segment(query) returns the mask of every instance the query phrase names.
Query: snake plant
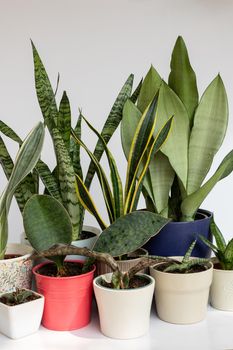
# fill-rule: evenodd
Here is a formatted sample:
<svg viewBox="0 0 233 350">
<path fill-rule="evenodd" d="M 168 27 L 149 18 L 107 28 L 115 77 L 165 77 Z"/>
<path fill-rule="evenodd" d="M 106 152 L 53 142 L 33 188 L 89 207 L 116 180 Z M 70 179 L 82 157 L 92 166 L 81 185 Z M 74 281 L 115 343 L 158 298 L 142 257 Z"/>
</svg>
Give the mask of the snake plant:
<svg viewBox="0 0 233 350">
<path fill-rule="evenodd" d="M 91 124 L 83 117 L 90 128 L 98 137 L 101 142 L 106 153 L 110 170 L 111 184 L 109 184 L 106 174 L 99 161 L 95 156 L 87 147 L 82 140 L 73 133 L 73 136 L 77 143 L 84 148 L 96 166 L 96 170 L 101 187 L 110 223 L 111 224 L 118 218 L 131 212 L 136 210 L 144 179 L 149 165 L 155 154 L 166 141 L 170 131 L 173 117 L 170 117 L 163 127 L 157 133 L 155 138 L 153 136 L 156 125 L 156 116 L 157 96 L 156 96 L 143 114 L 139 122 L 129 153 L 129 158 L 127 166 L 126 182 L 123 192 L 123 186 L 115 160 L 112 154 L 108 148 L 103 138 Z M 77 191 L 80 201 L 84 207 L 95 217 L 102 229 L 104 229 L 108 226 L 104 221 L 99 213 L 92 197 L 81 177 L 77 173 Z M 157 215 L 159 221 L 161 216 Z"/>
<path fill-rule="evenodd" d="M 233 270 L 233 239 L 231 239 L 227 244 L 226 242 L 223 235 L 213 220 L 212 221 L 210 227 L 211 232 L 215 239 L 216 243 L 216 245 L 211 242 L 201 235 L 200 236 L 201 240 L 211 249 L 217 258 L 218 262 L 223 270 Z"/>
<path fill-rule="evenodd" d="M 55 96 L 56 92 L 53 91 L 49 78 L 43 63 L 33 43 L 32 44 L 34 64 L 35 85 L 38 100 L 45 123 L 50 133 L 53 142 L 57 164 L 54 170 L 50 170 L 48 166 L 41 160 L 39 160 L 32 174 L 28 175 L 25 180 L 15 191 L 15 196 L 21 211 L 22 212 L 28 199 L 33 195 L 38 193 L 38 175 L 45 187 L 45 192 L 55 198 L 65 207 L 69 214 L 73 226 L 72 239 L 75 240 L 79 238 L 82 227 L 84 212 L 77 195 L 75 172 L 84 181 L 87 188 L 90 188 L 91 183 L 95 173 L 95 164 L 91 160 L 86 177 L 83 179 L 82 169 L 80 163 L 80 147 L 71 137 L 71 129 L 77 137 L 81 137 L 81 118 L 78 118 L 72 130 L 71 123 L 72 119 L 70 105 L 66 92 L 64 92 L 58 107 Z M 133 75 L 130 75 L 125 83 L 116 99 L 103 127 L 101 134 L 106 144 L 107 144 L 122 119 L 122 110 L 125 102 L 129 97 L 134 101 L 138 94 L 137 89 L 131 96 L 133 80 Z M 8 179 L 11 174 L 13 166 L 13 162 L 1 137 L 0 140 L 0 161 Z M 6 136 L 17 142 L 21 146 L 22 142 L 21 138 L 8 126 L 2 121 L 0 121 L 0 131 Z M 94 152 L 96 159 L 100 160 L 104 150 L 102 142 L 98 139 Z"/>
<path fill-rule="evenodd" d="M 39 123 L 28 135 L 22 143 L 20 149 L 17 154 L 14 166 L 11 169 L 11 173 L 7 185 L 0 198 L 0 259 L 4 258 L 8 237 L 8 223 L 7 218 L 10 207 L 11 201 L 16 189 L 18 189 L 24 178 L 29 174 L 36 164 L 40 156 L 41 151 L 43 143 L 44 135 L 44 128 L 42 123 Z"/>
<path fill-rule="evenodd" d="M 223 142 L 228 122 L 228 105 L 226 91 L 219 73 L 213 80 L 206 89 L 200 99 L 197 86 L 195 73 L 190 63 L 187 49 L 182 37 L 178 37 L 172 53 L 171 62 L 171 69 L 167 85 L 152 65 L 140 87 L 140 91 L 136 103 L 129 99 L 125 104 L 123 112 L 123 119 L 121 125 L 121 135 L 124 152 L 127 159 L 129 158 L 129 151 L 137 126 L 142 115 L 155 94 L 158 94 L 158 104 L 157 108 L 158 118 L 155 136 L 159 129 L 167 120 L 169 115 L 174 115 L 174 121 L 170 136 L 151 162 L 144 181 L 143 192 L 148 209 L 177 221 L 191 221 L 195 219 L 195 214 L 202 203 L 217 182 L 229 175 L 233 169 L 233 151 L 230 151 L 220 164 L 215 173 L 206 180 L 215 155 Z"/>
</svg>

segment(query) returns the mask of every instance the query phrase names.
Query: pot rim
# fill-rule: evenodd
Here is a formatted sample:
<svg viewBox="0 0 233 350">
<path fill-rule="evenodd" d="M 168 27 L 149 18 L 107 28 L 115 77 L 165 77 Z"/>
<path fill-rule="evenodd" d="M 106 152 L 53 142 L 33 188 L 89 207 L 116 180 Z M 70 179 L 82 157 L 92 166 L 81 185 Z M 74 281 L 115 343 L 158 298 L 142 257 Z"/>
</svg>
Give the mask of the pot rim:
<svg viewBox="0 0 233 350">
<path fill-rule="evenodd" d="M 217 273 L 228 274 L 233 274 L 233 268 L 232 270 L 228 270 L 220 269 L 213 267 L 213 270 L 217 272 Z"/>
<path fill-rule="evenodd" d="M 22 307 L 27 304 L 38 301 L 40 299 L 44 300 L 45 299 L 43 295 L 31 289 L 25 288 L 21 288 L 27 291 L 29 291 L 38 296 L 40 297 L 37 299 L 28 301 L 28 302 L 15 305 L 10 306 L 5 304 L 1 302 L 0 303 L 0 307 L 4 308 L 5 307 L 7 309 L 11 309 L 19 307 Z M 0 297 L 6 294 L 10 293 L 12 292 L 3 292 L 5 293 L 0 293 Z"/>
<path fill-rule="evenodd" d="M 35 276 L 42 276 L 43 279 L 61 280 L 70 280 L 85 277 L 92 275 L 95 271 L 96 270 L 96 266 L 95 265 L 91 266 L 93 267 L 91 271 L 84 273 L 80 275 L 63 277 L 56 277 L 48 276 L 41 274 L 40 274 L 36 271 L 43 266 L 46 265 L 51 264 L 55 264 L 55 263 L 51 261 L 48 261 L 41 263 L 33 267 L 32 271 Z M 77 259 L 69 259 L 71 260 L 66 260 L 66 262 L 74 262 L 81 263 L 83 266 L 84 262 L 84 261 Z"/>
<path fill-rule="evenodd" d="M 161 262 L 157 263 L 154 265 L 150 266 L 150 269 L 153 269 L 157 273 L 161 275 L 162 274 L 167 276 L 170 275 L 177 276 L 177 278 L 179 278 L 178 276 L 187 276 L 185 277 L 180 277 L 183 278 L 190 278 L 192 276 L 203 273 L 207 273 L 212 270 L 213 270 L 213 263 L 210 261 L 206 263 L 208 267 L 208 263 L 209 264 L 209 268 L 206 270 L 197 272 L 187 273 L 188 274 L 182 273 L 176 273 L 160 271 L 155 268 L 155 266 L 157 266 L 165 263 L 166 262 Z M 184 257 L 180 257 L 176 256 L 171 258 L 182 258 Z M 190 258 L 194 258 L 196 257 L 192 257 Z"/>
<path fill-rule="evenodd" d="M 109 276 L 113 273 L 107 273 L 102 275 L 101 275 L 94 278 L 93 283 L 93 285 L 97 288 L 102 289 L 106 291 L 109 291 L 109 293 L 115 293 L 113 292 L 120 293 L 135 293 L 140 290 L 142 290 L 151 286 L 155 284 L 155 281 L 153 277 L 149 275 L 142 273 L 135 274 L 145 278 L 150 281 L 148 284 L 142 287 L 135 288 L 129 289 L 116 289 L 108 288 L 103 286 L 98 283 L 98 280 L 104 276 Z"/>
<path fill-rule="evenodd" d="M 213 212 L 203 209 L 201 209 L 201 208 L 197 210 L 197 214 L 198 213 L 204 216 L 203 217 L 203 218 L 197 220 L 191 221 L 171 221 L 166 225 L 184 225 L 189 224 L 195 222 L 201 222 L 205 220 L 211 219 L 213 216 Z"/>
<path fill-rule="evenodd" d="M 28 253 L 23 254 L 18 257 L 6 259 L 0 259 L 0 264 L 2 263 L 6 264 L 10 264 L 10 263 L 19 261 L 23 260 L 27 260 L 31 255 L 33 251 L 33 248 L 24 244 L 16 243 L 9 243 L 7 246 L 7 247 L 12 246 L 16 246 L 25 248 L 26 251 L 28 251 Z M 17 255 L 17 253 L 12 253 L 12 255 Z M 29 252 L 30 250 L 32 252 Z M 6 249 L 7 251 L 7 248 Z"/>
</svg>

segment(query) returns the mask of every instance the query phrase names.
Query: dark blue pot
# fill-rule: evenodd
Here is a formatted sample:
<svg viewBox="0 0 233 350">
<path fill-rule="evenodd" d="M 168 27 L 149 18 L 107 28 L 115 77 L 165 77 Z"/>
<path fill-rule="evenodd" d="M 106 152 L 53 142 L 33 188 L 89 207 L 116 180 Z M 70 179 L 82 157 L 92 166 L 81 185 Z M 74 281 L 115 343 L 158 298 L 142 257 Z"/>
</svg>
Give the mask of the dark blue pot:
<svg viewBox="0 0 233 350">
<path fill-rule="evenodd" d="M 209 258 L 211 254 L 211 251 L 198 237 L 200 234 L 212 241 L 212 236 L 210 232 L 210 222 L 213 215 L 211 212 L 204 210 L 200 209 L 197 213 L 195 220 L 191 222 L 171 222 L 166 225 L 157 235 L 153 237 L 148 241 L 144 247 L 148 251 L 150 255 L 169 256 L 183 256 L 193 241 L 193 240 L 197 239 L 197 242 L 191 256 L 193 256 L 205 258 Z"/>
</svg>

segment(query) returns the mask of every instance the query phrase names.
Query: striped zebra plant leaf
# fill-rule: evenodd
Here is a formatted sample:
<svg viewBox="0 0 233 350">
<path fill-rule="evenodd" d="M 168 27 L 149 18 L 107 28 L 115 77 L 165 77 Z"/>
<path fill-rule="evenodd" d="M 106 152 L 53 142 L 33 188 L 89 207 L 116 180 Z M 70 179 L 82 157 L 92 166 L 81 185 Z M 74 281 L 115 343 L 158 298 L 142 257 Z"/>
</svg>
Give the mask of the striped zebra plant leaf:
<svg viewBox="0 0 233 350">
<path fill-rule="evenodd" d="M 68 212 L 70 216 L 73 227 L 73 240 L 77 240 L 79 236 L 79 232 L 80 226 L 79 227 L 80 219 L 80 204 L 77 196 L 76 189 L 76 182 L 75 175 L 71 160 L 69 154 L 62 137 L 58 129 L 54 128 L 52 131 L 52 138 L 53 138 L 58 167 L 58 175 L 60 187 L 60 191 L 64 207 L 65 207 Z"/>
<path fill-rule="evenodd" d="M 179 36 L 176 42 L 172 53 L 171 64 L 171 71 L 169 77 L 169 85 L 172 89 L 177 95 L 183 103 L 186 108 L 187 109 L 190 121 L 191 126 L 195 110 L 198 104 L 198 94 L 195 71 L 194 72 L 190 63 L 187 49 L 183 37 Z"/>
<path fill-rule="evenodd" d="M 14 129 L 12 129 L 1 120 L 0 121 L 0 132 L 4 133 L 3 134 L 19 144 L 20 145 L 21 145 L 23 141 L 21 139 L 13 130 Z"/>
<path fill-rule="evenodd" d="M 71 113 L 69 100 L 65 91 L 64 90 L 63 95 L 59 106 L 59 110 L 57 122 L 57 127 L 59 130 L 61 134 L 68 151 L 70 150 L 70 142 L 71 122 Z"/>
<path fill-rule="evenodd" d="M 81 179 L 83 179 L 83 175 L 80 158 L 80 147 L 79 143 L 75 142 L 74 138 L 72 137 L 71 136 L 70 145 L 70 155 L 73 163 L 73 167 L 76 174 L 78 174 Z M 80 139 L 81 139 L 81 123 L 82 119 L 81 110 L 75 127 L 73 130 L 74 134 Z"/>
<path fill-rule="evenodd" d="M 48 76 L 42 61 L 33 42 L 31 42 L 32 45 L 34 64 L 35 86 L 38 100 L 41 110 L 43 116 L 46 124 L 52 136 L 52 129 L 57 126 L 58 111 L 53 90 Z"/>
<path fill-rule="evenodd" d="M 8 229 L 7 218 L 12 198 L 17 187 L 20 183 L 34 167 L 39 159 L 43 143 L 44 137 L 44 128 L 42 123 L 39 123 L 29 134 L 26 138 L 18 151 L 14 167 L 13 168 L 7 185 L 4 191 L 1 196 L 0 201 L 0 259 L 3 259 L 6 247 L 8 235 Z"/>
<path fill-rule="evenodd" d="M 103 127 L 101 134 L 106 144 L 108 143 L 113 134 L 120 123 L 122 119 L 122 113 L 125 102 L 130 97 L 132 89 L 133 81 L 133 75 L 131 74 L 125 83 L 116 99 L 108 117 Z M 89 188 L 92 180 L 95 173 L 95 165 L 92 161 L 88 169 L 87 175 L 85 181 L 85 185 Z M 94 151 L 94 154 L 97 160 L 100 160 L 104 151 L 103 143 L 99 140 L 98 141 Z"/>
</svg>

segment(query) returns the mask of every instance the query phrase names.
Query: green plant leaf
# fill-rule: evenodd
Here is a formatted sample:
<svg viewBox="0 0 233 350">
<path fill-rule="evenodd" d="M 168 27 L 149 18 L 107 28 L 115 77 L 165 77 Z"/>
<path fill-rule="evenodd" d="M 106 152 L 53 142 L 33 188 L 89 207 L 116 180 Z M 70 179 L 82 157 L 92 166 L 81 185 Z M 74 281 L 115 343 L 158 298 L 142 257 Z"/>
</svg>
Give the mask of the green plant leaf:
<svg viewBox="0 0 233 350">
<path fill-rule="evenodd" d="M 162 82 L 159 92 L 157 111 L 157 121 L 156 128 L 154 134 L 156 135 L 157 133 L 165 123 L 171 115 L 174 115 L 174 120 L 172 129 L 168 139 L 166 143 L 162 146 L 161 150 L 163 154 L 167 156 L 172 167 L 183 184 L 184 188 L 186 188 L 187 177 L 188 167 L 188 154 L 187 154 L 189 134 L 189 120 L 187 112 L 183 104 L 175 93 L 170 89 L 166 83 Z"/>
<path fill-rule="evenodd" d="M 147 242 L 150 238 L 158 233 L 169 221 L 169 219 L 166 219 L 156 214 L 150 212 L 142 211 L 136 211 L 121 217 L 116 220 L 113 224 L 108 227 L 102 232 L 94 246 L 93 250 L 97 252 L 103 252 L 111 254 L 113 256 L 120 256 L 134 251 L 140 247 Z"/>
<path fill-rule="evenodd" d="M 131 74 L 125 83 L 116 99 L 108 117 L 103 127 L 101 134 L 106 144 L 107 144 L 115 131 L 119 124 L 122 119 L 122 113 L 125 102 L 130 97 L 132 89 L 133 81 L 133 75 Z M 89 188 L 96 170 L 95 165 L 92 161 L 89 167 L 85 181 L 85 185 Z M 104 149 L 102 142 L 98 139 L 94 152 L 94 154 L 97 160 L 100 160 L 103 153 Z"/>
<path fill-rule="evenodd" d="M 45 122 L 49 130 L 52 134 L 52 129 L 57 126 L 58 111 L 53 90 L 45 68 L 33 42 L 31 42 L 32 46 L 34 63 L 35 85 L 38 100 Z"/>
<path fill-rule="evenodd" d="M 231 265 L 231 269 L 233 266 L 233 239 L 231 239 L 227 245 L 227 246 L 224 253 L 225 261 L 227 264 Z M 229 269 L 229 268 L 230 267 L 226 268 Z"/>
<path fill-rule="evenodd" d="M 62 137 L 58 129 L 54 128 L 52 131 L 52 136 L 54 143 L 55 151 L 57 160 L 58 168 L 58 174 L 60 187 L 60 191 L 64 207 L 65 207 L 68 212 L 70 216 L 73 227 L 73 240 L 77 240 L 79 236 L 79 232 L 80 226 L 79 227 L 80 219 L 80 204 L 77 196 L 76 189 L 76 182 L 75 175 L 71 160 L 69 154 Z"/>
<path fill-rule="evenodd" d="M 70 145 L 70 150 L 71 158 L 73 163 L 73 167 L 76 174 L 78 174 L 81 179 L 83 179 L 83 174 L 81 165 L 80 154 L 80 147 L 79 143 L 75 142 L 74 138 L 72 137 L 71 136 Z M 82 119 L 81 110 L 75 127 L 73 130 L 74 134 L 80 139 L 81 139 L 81 123 Z"/>
<path fill-rule="evenodd" d="M 199 235 L 199 237 L 203 242 L 204 243 L 216 254 L 218 253 L 218 248 L 212 243 L 202 235 Z"/>
<path fill-rule="evenodd" d="M 172 53 L 171 62 L 171 71 L 169 77 L 169 85 L 181 100 L 186 108 L 187 109 L 190 121 L 191 125 L 194 114 L 195 110 L 198 104 L 198 93 L 195 73 L 192 68 L 190 64 L 188 53 L 183 37 L 179 36 L 176 42 Z"/>
<path fill-rule="evenodd" d="M 194 123 L 190 137 L 189 146 L 189 165 L 187 189 L 187 193 L 190 194 L 196 191 L 200 187 L 208 172 L 213 161 L 214 156 L 219 149 L 224 139 L 228 122 L 228 105 L 226 92 L 221 77 L 218 75 L 207 88 L 204 93 L 199 104 L 194 117 Z"/>
<path fill-rule="evenodd" d="M 107 226 L 104 222 L 100 215 L 94 202 L 89 192 L 89 191 L 82 180 L 78 175 L 76 175 L 77 181 L 77 191 L 80 202 L 83 205 L 84 209 L 88 210 L 96 219 L 99 224 L 101 228 L 101 229 L 105 229 Z"/>
<path fill-rule="evenodd" d="M 151 66 L 142 84 L 138 98 L 137 108 L 143 113 L 145 110 L 149 105 L 156 94 L 157 94 L 161 84 L 162 80 L 158 73 L 153 66 Z"/>
<path fill-rule="evenodd" d="M 28 239 L 32 246 L 38 253 L 48 249 L 54 245 L 59 243 L 70 244 L 72 240 L 72 224 L 69 215 L 61 203 L 51 196 L 43 195 L 35 195 L 30 198 L 25 207 L 23 215 L 24 228 Z M 62 263 L 63 257 L 50 258 L 57 263 Z"/>
<path fill-rule="evenodd" d="M 70 150 L 70 143 L 71 123 L 71 113 L 69 100 L 67 96 L 66 91 L 64 91 L 63 94 L 59 107 L 59 110 L 57 122 L 57 126 L 61 134 L 68 151 Z"/>
<path fill-rule="evenodd" d="M 132 94 L 130 98 L 130 100 L 134 103 L 136 103 L 137 100 L 142 86 L 143 79 L 141 79 L 141 80 L 136 88 Z"/>
<path fill-rule="evenodd" d="M 229 174 L 233 169 L 233 150 L 228 153 L 228 154 L 223 160 L 218 168 L 212 177 L 199 189 L 190 195 L 185 198 L 182 202 L 181 206 L 181 210 L 183 215 L 182 221 L 188 221 L 193 220 L 194 217 L 197 210 L 200 206 L 201 204 L 219 180 L 221 180 L 226 172 Z"/>
<path fill-rule="evenodd" d="M 224 252 L 226 248 L 226 242 L 221 232 L 218 227 L 214 221 L 215 220 L 212 220 L 210 226 L 210 230 L 214 237 L 218 248 L 221 252 Z"/>
<path fill-rule="evenodd" d="M 4 133 L 3 134 L 19 144 L 20 145 L 21 145 L 23 141 L 21 139 L 13 130 L 14 129 L 12 129 L 1 120 L 0 121 L 0 132 Z"/>
</svg>

